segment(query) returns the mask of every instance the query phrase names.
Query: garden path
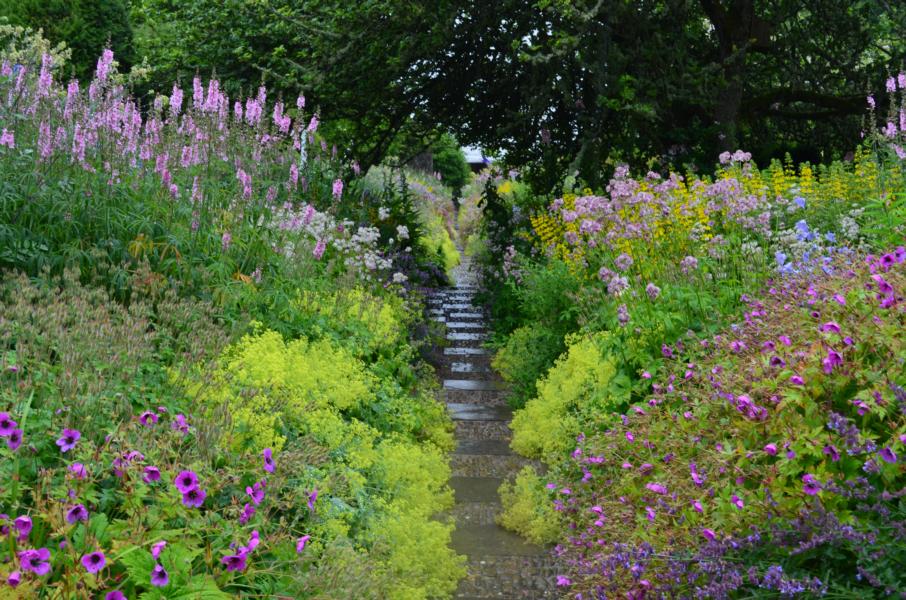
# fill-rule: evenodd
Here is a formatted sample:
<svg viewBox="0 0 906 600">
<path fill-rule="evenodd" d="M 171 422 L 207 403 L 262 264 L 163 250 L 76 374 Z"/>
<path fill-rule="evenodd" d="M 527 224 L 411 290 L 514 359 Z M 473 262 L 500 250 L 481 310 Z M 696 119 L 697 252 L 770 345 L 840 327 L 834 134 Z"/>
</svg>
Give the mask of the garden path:
<svg viewBox="0 0 906 600">
<path fill-rule="evenodd" d="M 451 545 L 457 552 L 467 556 L 468 575 L 460 584 L 455 596 L 459 600 L 543 599 L 555 597 L 556 567 L 550 552 L 499 526 L 494 519 L 502 509 L 497 489 L 505 479 L 514 477 L 526 462 L 509 449 L 511 409 L 507 406 L 505 385 L 490 366 L 491 353 L 481 345 L 487 335 L 485 310 L 473 303 L 476 286 L 476 276 L 467 257 L 463 256 L 461 264 L 454 272 L 455 287 L 439 290 L 429 297 L 430 317 L 446 325 L 447 344 L 435 353 L 439 377 L 443 377 L 443 397 L 455 423 L 457 448 L 451 458 L 452 476 L 450 483 L 455 495 L 453 514 L 456 526 Z"/>
</svg>

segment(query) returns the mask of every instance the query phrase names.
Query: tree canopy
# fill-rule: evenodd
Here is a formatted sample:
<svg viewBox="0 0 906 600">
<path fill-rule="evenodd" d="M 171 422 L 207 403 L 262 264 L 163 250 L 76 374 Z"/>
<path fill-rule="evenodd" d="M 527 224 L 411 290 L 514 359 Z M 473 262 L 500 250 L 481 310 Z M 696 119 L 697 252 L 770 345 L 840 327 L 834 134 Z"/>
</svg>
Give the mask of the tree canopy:
<svg viewBox="0 0 906 600">
<path fill-rule="evenodd" d="M 357 3 L 334 0 L 134 0 L 130 11 L 138 55 L 147 58 L 155 73 L 147 89 L 165 92 L 169 81 L 215 72 L 229 92 L 247 91 L 263 81 L 292 100 L 301 89 L 330 126 L 330 135 L 364 166 L 381 161 L 391 149 L 449 131 L 461 142 L 500 152 L 509 164 L 522 167 L 534 181 L 548 187 L 572 172 L 593 185 L 606 176 L 605 166 L 617 160 L 643 165 L 711 165 L 720 151 L 742 147 L 761 158 L 789 152 L 799 159 L 819 159 L 841 154 L 857 143 L 868 89 L 883 91 L 884 77 L 902 66 L 906 51 L 906 6 L 886 0 L 502 0 L 490 3 L 473 0 L 439 0 L 430 4 L 408 0 L 367 0 Z"/>
</svg>

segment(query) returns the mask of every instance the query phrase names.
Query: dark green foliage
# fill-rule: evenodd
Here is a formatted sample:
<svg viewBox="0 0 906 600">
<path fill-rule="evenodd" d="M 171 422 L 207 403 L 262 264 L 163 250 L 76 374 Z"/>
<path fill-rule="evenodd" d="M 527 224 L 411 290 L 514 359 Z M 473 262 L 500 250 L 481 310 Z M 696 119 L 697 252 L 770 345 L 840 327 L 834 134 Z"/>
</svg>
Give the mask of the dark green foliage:
<svg viewBox="0 0 906 600">
<path fill-rule="evenodd" d="M 124 0 L 0 0 L 0 16 L 8 17 L 12 24 L 29 27 L 35 30 L 42 29 L 45 37 L 55 44 L 63 41 L 72 51 L 70 63 L 72 76 L 85 81 L 93 74 L 99 54 L 107 47 L 113 50 L 119 63 L 121 72 L 127 72 L 135 61 L 132 29 L 129 19 L 128 3 Z"/>
<path fill-rule="evenodd" d="M 447 134 L 440 137 L 432 148 L 434 169 L 442 175 L 442 182 L 453 190 L 455 199 L 459 197 L 463 188 L 469 180 L 470 170 L 462 150 L 455 138 Z"/>
</svg>

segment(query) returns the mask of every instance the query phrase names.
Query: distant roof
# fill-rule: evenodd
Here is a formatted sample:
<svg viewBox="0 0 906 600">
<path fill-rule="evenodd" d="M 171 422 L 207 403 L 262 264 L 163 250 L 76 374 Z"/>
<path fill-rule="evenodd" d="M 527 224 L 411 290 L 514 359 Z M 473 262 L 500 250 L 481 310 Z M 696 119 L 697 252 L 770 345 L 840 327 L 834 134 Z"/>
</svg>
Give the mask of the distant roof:
<svg viewBox="0 0 906 600">
<path fill-rule="evenodd" d="M 485 156 L 481 148 L 477 147 L 467 146 L 462 148 L 466 158 L 466 162 L 470 164 L 476 164 L 488 162 L 491 162 L 491 159 Z"/>
</svg>

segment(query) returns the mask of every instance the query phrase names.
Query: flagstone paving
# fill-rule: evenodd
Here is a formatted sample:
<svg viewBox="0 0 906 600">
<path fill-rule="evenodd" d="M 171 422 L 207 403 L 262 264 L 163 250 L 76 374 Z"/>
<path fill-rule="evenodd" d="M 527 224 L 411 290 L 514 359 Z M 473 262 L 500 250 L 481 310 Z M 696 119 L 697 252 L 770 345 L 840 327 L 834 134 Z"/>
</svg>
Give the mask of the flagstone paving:
<svg viewBox="0 0 906 600">
<path fill-rule="evenodd" d="M 461 583 L 454 597 L 458 600 L 511 600 L 556 598 L 556 562 L 549 550 L 532 544 L 497 524 L 496 519 L 502 509 L 498 489 L 505 480 L 510 479 L 529 461 L 513 454 L 509 447 L 511 435 L 508 425 L 513 413 L 506 403 L 506 386 L 491 368 L 489 351 L 481 346 L 487 335 L 484 309 L 472 303 L 476 291 L 475 278 L 467 258 L 463 257 L 462 263 L 455 272 L 456 286 L 433 294 L 429 299 L 430 317 L 446 326 L 446 347 L 434 354 L 438 374 L 443 380 L 444 399 L 456 426 L 457 447 L 451 458 L 452 475 L 450 485 L 454 492 L 455 505 L 451 513 L 456 525 L 451 547 L 467 557 L 468 575 Z"/>
</svg>

